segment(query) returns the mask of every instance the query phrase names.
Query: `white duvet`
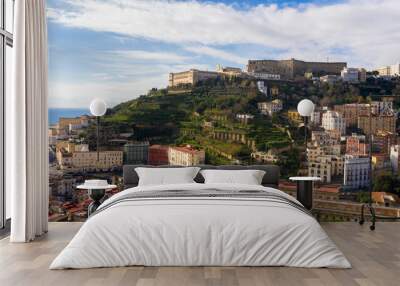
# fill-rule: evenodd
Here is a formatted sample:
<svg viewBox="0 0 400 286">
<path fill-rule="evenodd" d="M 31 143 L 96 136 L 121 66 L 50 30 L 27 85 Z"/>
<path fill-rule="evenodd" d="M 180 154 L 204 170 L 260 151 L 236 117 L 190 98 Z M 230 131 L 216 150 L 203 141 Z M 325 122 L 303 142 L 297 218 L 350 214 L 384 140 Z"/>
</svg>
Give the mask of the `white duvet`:
<svg viewBox="0 0 400 286">
<path fill-rule="evenodd" d="M 181 200 L 175 198 L 134 201 L 125 201 L 114 205 L 88 219 L 68 245 L 51 264 L 50 269 L 108 267 L 135 265 L 156 266 L 280 266 L 350 268 L 350 264 L 314 218 L 289 205 L 254 199 L 234 199 L 228 198 L 188 198 Z M 123 191 L 107 200 L 101 207 L 128 193 L 155 190 L 201 190 L 207 188 L 214 188 L 230 190 L 259 190 L 284 195 L 294 201 L 294 199 L 278 190 L 261 186 L 230 184 L 182 184 L 176 185 L 137 187 Z"/>
</svg>

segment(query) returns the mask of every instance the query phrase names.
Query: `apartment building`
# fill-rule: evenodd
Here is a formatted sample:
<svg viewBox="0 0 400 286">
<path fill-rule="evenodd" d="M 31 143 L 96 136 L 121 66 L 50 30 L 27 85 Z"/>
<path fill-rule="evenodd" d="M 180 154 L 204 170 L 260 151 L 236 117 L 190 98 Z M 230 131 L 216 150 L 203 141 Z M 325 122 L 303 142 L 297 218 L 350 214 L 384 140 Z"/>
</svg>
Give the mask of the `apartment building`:
<svg viewBox="0 0 400 286">
<path fill-rule="evenodd" d="M 336 130 L 340 131 L 340 134 L 344 135 L 346 132 L 346 123 L 344 118 L 338 112 L 334 111 L 327 111 L 323 114 L 322 119 L 322 127 L 326 130 Z"/>
<path fill-rule="evenodd" d="M 355 189 L 363 188 L 368 186 L 370 180 L 369 176 L 370 172 L 370 159 L 366 157 L 361 157 L 350 155 L 346 155 L 344 163 L 344 172 L 343 183 L 345 187 Z"/>
<path fill-rule="evenodd" d="M 203 150 L 198 150 L 188 146 L 184 147 L 170 147 L 169 150 L 168 155 L 169 163 L 170 165 L 187 166 L 191 166 L 195 165 L 204 164 L 205 160 L 205 151 Z"/>
<path fill-rule="evenodd" d="M 161 145 L 151 145 L 149 148 L 149 162 L 147 162 L 151 165 L 168 165 L 169 163 L 168 152 L 169 154 L 169 146 Z"/>
<path fill-rule="evenodd" d="M 325 145 L 332 145 L 339 144 L 340 142 L 340 136 L 341 138 L 340 132 L 336 130 L 326 131 L 318 131 L 314 130 L 311 134 L 311 141 L 316 145 L 324 146 Z"/>
<path fill-rule="evenodd" d="M 281 100 L 277 99 L 274 100 L 270 102 L 259 102 L 258 104 L 258 108 L 262 114 L 271 116 L 276 113 L 282 110 L 283 108 L 283 104 Z"/>
<path fill-rule="evenodd" d="M 397 144 L 397 136 L 396 134 L 391 132 L 383 131 L 378 130 L 376 133 L 372 135 L 372 146 L 373 152 L 376 152 L 384 154 L 390 154 L 391 146 Z"/>
<path fill-rule="evenodd" d="M 124 164 L 147 164 L 149 160 L 149 142 L 145 141 L 143 142 L 132 142 L 128 143 L 123 146 L 124 160 Z"/>
<path fill-rule="evenodd" d="M 366 80 L 366 70 L 362 68 L 351 68 L 345 67 L 341 72 L 341 77 L 344 82 L 356 83 L 361 82 L 365 82 Z"/>
<path fill-rule="evenodd" d="M 338 176 L 343 174 L 343 156 L 341 156 L 341 146 L 338 144 L 334 145 L 318 146 L 315 145 L 308 148 L 307 149 L 308 172 L 309 176 L 316 176 L 321 178 L 322 182 L 326 183 L 330 183 L 333 177 Z"/>
<path fill-rule="evenodd" d="M 371 117 L 367 116 L 359 116 L 358 119 L 358 128 L 362 129 L 365 134 L 368 135 L 371 133 L 376 135 L 378 131 L 385 131 L 393 133 L 397 132 L 396 131 L 396 117 L 393 113 L 391 114 L 383 114 L 377 115 L 373 114 Z"/>
<path fill-rule="evenodd" d="M 346 154 L 358 156 L 364 156 L 368 154 L 368 146 L 370 146 L 366 143 L 366 139 L 365 135 L 361 135 L 354 133 L 352 135 L 346 138 Z"/>
<path fill-rule="evenodd" d="M 99 153 L 95 152 L 87 151 L 76 151 L 68 152 L 66 149 L 62 148 L 56 152 L 57 161 L 61 169 L 73 169 L 83 171 L 88 171 L 100 169 L 103 170 L 109 170 L 115 168 L 122 167 L 123 163 L 123 151 L 100 151 Z"/>
<path fill-rule="evenodd" d="M 343 118 L 344 118 L 346 123 L 346 127 L 357 127 L 358 121 L 358 117 L 361 116 L 368 116 L 370 111 L 370 107 L 369 104 L 351 103 L 352 104 L 335 105 L 334 107 L 334 111 L 339 112 Z"/>
</svg>

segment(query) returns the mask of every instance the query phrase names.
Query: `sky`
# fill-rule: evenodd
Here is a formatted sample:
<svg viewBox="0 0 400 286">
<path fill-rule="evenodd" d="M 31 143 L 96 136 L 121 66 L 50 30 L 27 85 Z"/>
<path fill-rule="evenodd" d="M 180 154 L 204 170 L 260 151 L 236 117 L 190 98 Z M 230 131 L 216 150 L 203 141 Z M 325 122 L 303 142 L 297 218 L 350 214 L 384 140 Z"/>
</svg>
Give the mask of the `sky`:
<svg viewBox="0 0 400 286">
<path fill-rule="evenodd" d="M 161 0 L 47 0 L 49 52 L 49 107 L 86 108 L 94 98 L 102 98 L 111 107 L 121 102 L 133 99 L 153 88 L 167 87 L 169 73 L 192 69 L 215 70 L 217 64 L 245 68 L 248 59 L 286 59 L 293 58 L 312 61 L 347 61 L 349 67 L 364 67 L 368 69 L 394 64 L 400 60 L 400 0 L 283 0 L 251 0 L 243 1 L 211 0 L 207 1 Z"/>
</svg>

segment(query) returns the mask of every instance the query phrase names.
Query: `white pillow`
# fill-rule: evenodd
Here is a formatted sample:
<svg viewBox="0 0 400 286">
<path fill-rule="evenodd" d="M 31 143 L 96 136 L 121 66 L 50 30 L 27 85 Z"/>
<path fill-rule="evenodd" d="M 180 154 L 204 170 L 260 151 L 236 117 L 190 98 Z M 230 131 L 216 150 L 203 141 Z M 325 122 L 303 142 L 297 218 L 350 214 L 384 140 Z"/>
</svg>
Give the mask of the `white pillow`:
<svg viewBox="0 0 400 286">
<path fill-rule="evenodd" d="M 194 179 L 201 168 L 195 167 L 173 168 L 154 168 L 138 167 L 134 169 L 138 175 L 139 179 L 138 186 L 156 185 L 175 184 L 195 183 Z"/>
<path fill-rule="evenodd" d="M 205 180 L 205 184 L 216 183 L 227 183 L 240 184 L 257 185 L 261 185 L 264 176 L 266 172 L 261 170 L 215 170 L 211 169 L 209 170 L 203 170 L 199 173 L 201 173 Z"/>
</svg>

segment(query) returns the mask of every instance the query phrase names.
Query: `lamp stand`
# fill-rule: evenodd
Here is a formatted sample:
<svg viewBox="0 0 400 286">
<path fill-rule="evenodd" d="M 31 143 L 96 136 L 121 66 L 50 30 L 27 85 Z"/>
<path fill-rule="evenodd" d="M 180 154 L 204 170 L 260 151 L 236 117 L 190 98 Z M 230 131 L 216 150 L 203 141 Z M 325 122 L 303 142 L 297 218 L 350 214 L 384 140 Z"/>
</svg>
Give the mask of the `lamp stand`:
<svg viewBox="0 0 400 286">
<path fill-rule="evenodd" d="M 97 153 L 97 163 L 99 163 L 99 130 L 100 118 L 101 117 L 97 116 L 97 122 L 96 126 L 97 128 L 96 132 L 97 134 L 97 145 L 96 149 Z"/>
</svg>

